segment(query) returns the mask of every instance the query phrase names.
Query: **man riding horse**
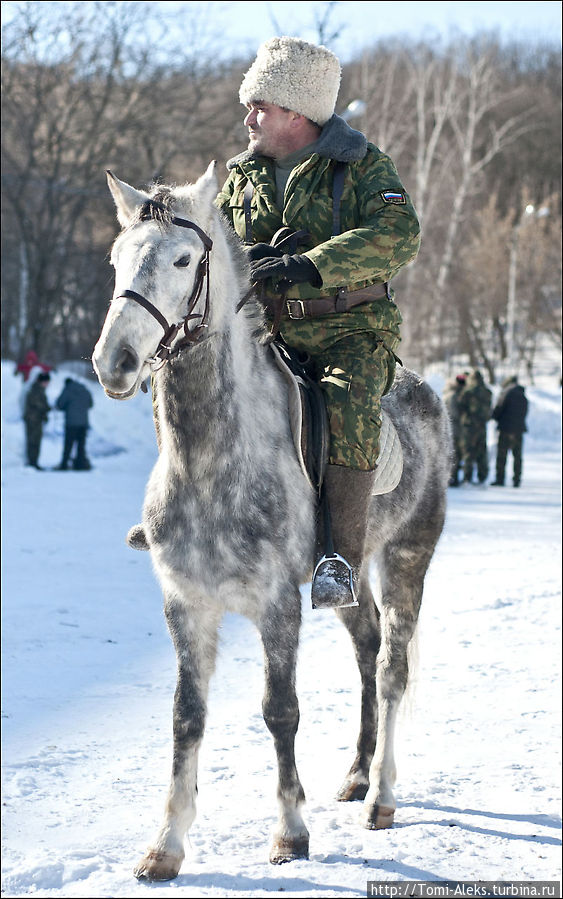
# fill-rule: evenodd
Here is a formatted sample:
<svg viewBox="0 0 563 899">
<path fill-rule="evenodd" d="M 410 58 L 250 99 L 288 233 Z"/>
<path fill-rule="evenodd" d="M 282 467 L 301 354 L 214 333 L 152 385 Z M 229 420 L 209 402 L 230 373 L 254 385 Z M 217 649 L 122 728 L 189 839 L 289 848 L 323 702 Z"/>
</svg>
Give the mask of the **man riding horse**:
<svg viewBox="0 0 563 899">
<path fill-rule="evenodd" d="M 243 241 L 247 242 L 253 280 L 264 285 L 263 296 L 268 311 L 279 310 L 279 287 L 284 287 L 279 333 L 287 345 L 309 356 L 326 399 L 330 425 L 330 453 L 324 481 L 331 512 L 333 547 L 357 572 L 366 533 L 367 513 L 379 450 L 381 398 L 393 381 L 401 318 L 388 282 L 417 255 L 420 243 L 418 218 L 391 159 L 334 113 L 341 75 L 339 60 L 330 50 L 289 36 L 264 42 L 242 82 L 239 97 L 248 110 L 244 123 L 249 129 L 249 149 L 226 163 L 230 174 L 216 202 Z M 341 590 L 324 595 L 323 578 L 313 580 L 314 607 L 350 605 L 350 589 L 344 578 Z M 296 239 L 288 253 L 269 244 L 281 227 L 293 231 Z M 337 187 L 334 173 L 340 169 L 342 181 Z"/>
<path fill-rule="evenodd" d="M 381 423 L 381 399 L 393 383 L 401 320 L 389 283 L 399 270 L 416 257 L 421 239 L 418 218 L 391 159 L 334 113 L 341 77 L 340 62 L 330 50 L 290 36 L 264 42 L 243 80 L 238 96 L 249 111 L 244 121 L 249 131 L 248 149 L 228 162 L 229 175 L 215 202 L 247 246 L 253 281 L 261 287 L 261 298 L 284 344 L 306 356 L 325 397 L 330 427 L 330 449 L 323 484 L 330 514 L 334 550 L 345 561 L 346 570 L 331 569 L 329 578 L 314 577 L 311 597 L 315 608 L 354 605 L 349 572 L 356 578 L 363 553 L 368 511 L 378 458 Z M 319 526 L 317 558 L 323 557 L 326 537 Z M 129 545 L 149 548 L 135 536 Z"/>
</svg>

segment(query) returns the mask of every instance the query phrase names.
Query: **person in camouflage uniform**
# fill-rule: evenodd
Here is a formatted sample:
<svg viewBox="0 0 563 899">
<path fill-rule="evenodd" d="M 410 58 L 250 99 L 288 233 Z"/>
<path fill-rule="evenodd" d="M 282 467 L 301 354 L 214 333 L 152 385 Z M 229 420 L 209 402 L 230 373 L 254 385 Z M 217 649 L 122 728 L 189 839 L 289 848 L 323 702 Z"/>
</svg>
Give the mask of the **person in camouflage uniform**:
<svg viewBox="0 0 563 899">
<path fill-rule="evenodd" d="M 26 449 L 27 465 L 32 466 L 39 470 L 43 470 L 38 462 L 43 429 L 43 424 L 47 421 L 50 408 L 46 395 L 46 388 L 50 380 L 49 374 L 44 372 L 39 374 L 27 393 L 24 408 L 24 417 L 26 437 Z"/>
<path fill-rule="evenodd" d="M 450 481 L 448 486 L 459 486 L 459 473 L 463 458 L 462 432 L 458 405 L 459 397 L 466 383 L 466 375 L 460 374 L 446 383 L 443 393 L 443 399 L 447 409 L 450 420 L 452 431 L 452 447 L 453 457 Z"/>
<path fill-rule="evenodd" d="M 326 399 L 330 425 L 330 454 L 324 481 L 332 516 L 334 548 L 348 559 L 356 575 L 364 543 L 369 500 L 378 456 L 382 397 L 393 382 L 402 319 L 388 282 L 417 255 L 420 242 L 419 220 L 391 159 L 334 113 L 341 75 L 339 60 L 328 50 L 293 37 L 274 38 L 262 45 L 239 90 L 240 101 L 248 108 L 249 148 L 226 164 L 229 174 L 216 202 L 248 249 L 253 280 L 260 286 L 266 308 L 272 315 L 283 289 L 279 334 L 287 345 L 309 356 Z M 296 236 L 288 253 L 272 245 L 281 228 Z M 333 199 L 337 163 L 345 164 L 340 201 Z M 326 600 L 326 606 L 351 604 L 344 600 Z M 315 608 L 324 605 L 323 597 L 318 596 Z M 339 507 L 344 496 L 349 500 L 344 509 Z"/>
<path fill-rule="evenodd" d="M 486 386 L 480 371 L 475 370 L 467 377 L 466 384 L 460 395 L 458 403 L 462 436 L 463 452 L 463 483 L 472 483 L 474 467 L 476 466 L 478 482 L 482 484 L 486 481 L 489 471 L 487 444 L 487 423 L 491 417 L 491 409 L 492 393 Z"/>
</svg>

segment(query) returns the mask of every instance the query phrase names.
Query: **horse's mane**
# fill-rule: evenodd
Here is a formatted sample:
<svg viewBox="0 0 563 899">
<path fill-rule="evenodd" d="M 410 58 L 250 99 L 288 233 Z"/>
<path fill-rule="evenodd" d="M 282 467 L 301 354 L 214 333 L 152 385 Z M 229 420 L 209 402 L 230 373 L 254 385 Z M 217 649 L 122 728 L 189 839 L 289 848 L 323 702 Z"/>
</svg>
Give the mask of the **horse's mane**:
<svg viewBox="0 0 563 899">
<path fill-rule="evenodd" d="M 236 269 L 240 276 L 241 280 L 249 286 L 249 269 L 247 257 L 240 239 L 234 230 L 225 214 L 217 208 L 216 213 L 219 220 Z M 238 314 L 244 317 L 250 325 L 253 338 L 257 339 L 259 343 L 264 343 L 268 334 L 268 330 L 263 306 L 254 294 L 247 300 Z"/>
<path fill-rule="evenodd" d="M 173 195 L 171 187 L 155 186 L 149 199 L 139 208 L 132 224 L 142 221 L 151 220 L 166 225 L 171 223 L 175 214 L 172 208 Z"/>
</svg>

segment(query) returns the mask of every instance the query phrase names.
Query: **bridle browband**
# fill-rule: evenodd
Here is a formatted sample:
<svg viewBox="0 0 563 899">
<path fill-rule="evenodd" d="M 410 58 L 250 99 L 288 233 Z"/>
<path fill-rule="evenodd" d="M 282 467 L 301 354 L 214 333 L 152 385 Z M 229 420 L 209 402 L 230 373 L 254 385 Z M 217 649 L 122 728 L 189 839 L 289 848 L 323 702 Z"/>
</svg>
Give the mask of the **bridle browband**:
<svg viewBox="0 0 563 899">
<path fill-rule="evenodd" d="M 135 291 L 127 289 L 114 299 L 124 298 L 135 301 L 149 312 L 159 322 L 165 333 L 153 356 L 146 361 L 150 364 L 158 367 L 151 369 L 155 372 L 184 349 L 201 341 L 208 326 L 209 306 L 209 255 L 213 245 L 211 238 L 196 224 L 186 219 L 171 215 L 169 210 L 164 204 L 154 200 L 148 200 L 141 210 L 140 221 L 152 219 L 172 224 L 195 231 L 204 245 L 204 253 L 199 263 L 192 291 L 187 303 L 187 313 L 179 323 L 171 325 L 153 303 Z M 202 293 L 204 281 L 206 285 L 205 305 L 203 313 L 192 313 Z M 172 342 L 183 327 L 185 336 L 172 348 Z M 202 319 L 194 329 L 188 329 L 188 323 L 197 318 Z M 155 210 L 166 212 L 166 217 L 154 215 Z"/>
</svg>

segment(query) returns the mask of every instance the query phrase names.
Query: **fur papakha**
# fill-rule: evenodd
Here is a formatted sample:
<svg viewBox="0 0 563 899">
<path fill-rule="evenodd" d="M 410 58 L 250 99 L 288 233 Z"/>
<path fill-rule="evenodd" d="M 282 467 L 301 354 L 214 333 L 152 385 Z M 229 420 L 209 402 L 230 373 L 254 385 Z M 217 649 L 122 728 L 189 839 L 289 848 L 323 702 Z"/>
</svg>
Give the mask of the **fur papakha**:
<svg viewBox="0 0 563 899">
<path fill-rule="evenodd" d="M 324 46 L 318 46 L 294 37 L 276 37 L 265 42 L 259 47 L 256 59 L 244 76 L 239 93 L 241 103 L 246 106 L 253 102 L 262 101 L 299 113 L 319 125 L 325 124 L 334 113 L 341 77 L 341 68 L 338 58 Z"/>
</svg>

